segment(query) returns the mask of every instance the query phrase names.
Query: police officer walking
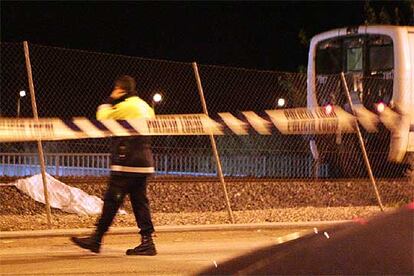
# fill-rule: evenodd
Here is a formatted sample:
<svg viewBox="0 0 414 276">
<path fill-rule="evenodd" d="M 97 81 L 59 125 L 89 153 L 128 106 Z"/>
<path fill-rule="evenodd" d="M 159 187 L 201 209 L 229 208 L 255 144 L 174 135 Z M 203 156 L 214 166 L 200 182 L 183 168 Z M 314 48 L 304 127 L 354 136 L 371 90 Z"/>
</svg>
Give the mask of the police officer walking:
<svg viewBox="0 0 414 276">
<path fill-rule="evenodd" d="M 104 198 L 104 203 L 102 212 L 95 231 L 90 237 L 81 238 L 72 236 L 71 240 L 77 245 L 96 253 L 99 253 L 103 236 L 108 230 L 126 195 L 129 194 L 131 203 L 141 238 L 141 243 L 136 247 L 126 251 L 126 255 L 156 255 L 157 253 L 152 237 L 154 230 L 149 207 L 149 201 L 147 197 L 147 177 L 154 173 L 154 164 L 150 142 L 150 138 L 146 136 L 131 136 L 127 137 L 118 137 L 112 138 L 111 169 L 110 177 L 108 185 Z M 143 100 L 137 96 L 135 79 L 129 76 L 121 76 L 115 81 L 114 88 L 109 98 L 106 103 L 99 106 L 96 115 L 98 120 L 110 119 L 121 120 L 130 119 L 151 118 L 155 116 L 153 109 Z"/>
</svg>

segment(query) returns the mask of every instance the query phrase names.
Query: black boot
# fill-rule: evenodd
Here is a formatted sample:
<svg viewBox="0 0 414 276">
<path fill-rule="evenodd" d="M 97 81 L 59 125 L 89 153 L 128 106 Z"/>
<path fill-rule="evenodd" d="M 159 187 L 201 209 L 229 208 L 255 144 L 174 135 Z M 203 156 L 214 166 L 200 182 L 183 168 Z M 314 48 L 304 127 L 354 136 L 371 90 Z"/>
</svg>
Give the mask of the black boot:
<svg viewBox="0 0 414 276">
<path fill-rule="evenodd" d="M 87 249 L 95 253 L 100 253 L 101 239 L 96 233 L 92 235 L 93 236 L 83 238 L 73 237 L 71 237 L 71 241 L 75 243 L 77 245 L 82 248 Z"/>
<path fill-rule="evenodd" d="M 152 238 L 150 234 L 149 236 L 142 236 L 141 240 L 141 244 L 136 247 L 132 249 L 128 249 L 126 252 L 126 255 L 140 255 L 153 256 L 157 254 L 156 248 Z"/>
</svg>

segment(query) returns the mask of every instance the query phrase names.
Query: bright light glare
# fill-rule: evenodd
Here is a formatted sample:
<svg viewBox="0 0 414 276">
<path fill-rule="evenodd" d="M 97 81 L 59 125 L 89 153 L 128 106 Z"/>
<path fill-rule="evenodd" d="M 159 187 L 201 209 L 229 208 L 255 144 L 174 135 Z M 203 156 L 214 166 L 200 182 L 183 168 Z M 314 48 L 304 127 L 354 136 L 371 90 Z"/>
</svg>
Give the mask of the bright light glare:
<svg viewBox="0 0 414 276">
<path fill-rule="evenodd" d="M 381 113 L 385 110 L 385 104 L 383 102 L 379 102 L 381 103 L 378 103 L 376 107 L 378 112 Z"/>
<path fill-rule="evenodd" d="M 157 93 L 153 95 L 153 101 L 157 103 L 161 101 L 162 101 L 162 95 L 158 93 Z"/>
<path fill-rule="evenodd" d="M 277 102 L 278 107 L 281 107 L 285 106 L 285 99 L 283 98 L 279 98 Z"/>
<path fill-rule="evenodd" d="M 21 90 L 19 93 L 20 97 L 25 97 L 26 95 L 26 91 L 25 90 Z"/>
<path fill-rule="evenodd" d="M 328 115 L 332 113 L 333 109 L 332 105 L 330 104 L 329 104 L 325 106 L 325 111 L 327 115 L 328 113 Z"/>
</svg>

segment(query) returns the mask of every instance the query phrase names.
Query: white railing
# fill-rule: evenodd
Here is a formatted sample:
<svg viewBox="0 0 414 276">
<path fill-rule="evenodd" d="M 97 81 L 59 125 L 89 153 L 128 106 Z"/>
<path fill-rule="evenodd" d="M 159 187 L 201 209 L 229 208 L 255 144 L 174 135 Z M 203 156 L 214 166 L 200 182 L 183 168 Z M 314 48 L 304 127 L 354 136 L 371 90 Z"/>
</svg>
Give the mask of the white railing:
<svg viewBox="0 0 414 276">
<path fill-rule="evenodd" d="M 311 156 L 260 156 L 239 155 L 235 156 L 221 156 L 223 171 L 226 176 L 276 177 L 279 178 L 300 178 L 313 176 L 313 161 Z M 110 154 L 84 153 L 50 153 L 45 155 L 46 170 L 50 175 L 59 176 L 102 176 L 109 175 L 110 159 Z M 181 175 L 204 176 L 216 176 L 216 169 L 214 157 L 205 155 L 196 155 L 192 156 L 183 154 L 154 154 L 156 171 L 156 175 Z M 40 167 L 38 158 L 36 153 L 0 153 L 0 176 L 28 176 L 40 173 Z M 327 169 L 324 165 L 319 172 L 319 177 L 324 177 L 327 173 Z"/>
</svg>

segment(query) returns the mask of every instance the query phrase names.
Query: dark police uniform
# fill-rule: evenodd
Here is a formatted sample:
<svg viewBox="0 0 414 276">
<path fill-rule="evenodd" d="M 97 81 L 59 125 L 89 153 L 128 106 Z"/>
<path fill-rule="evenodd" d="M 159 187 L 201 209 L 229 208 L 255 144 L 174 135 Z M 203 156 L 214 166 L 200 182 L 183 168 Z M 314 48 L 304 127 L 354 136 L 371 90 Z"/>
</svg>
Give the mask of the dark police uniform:
<svg viewBox="0 0 414 276">
<path fill-rule="evenodd" d="M 143 136 L 129 136 L 127 137 L 118 137 L 112 138 L 111 166 L 111 173 L 107 191 L 105 192 L 103 209 L 95 231 L 92 236 L 83 238 L 73 237 L 71 239 L 74 243 L 81 247 L 96 253 L 100 253 L 101 242 L 104 235 L 108 230 L 114 218 L 123 202 L 126 195 L 129 194 L 134 214 L 141 236 L 141 244 L 134 248 L 126 251 L 126 255 L 156 255 L 157 253 L 152 237 L 154 230 L 147 195 L 147 177 L 154 172 L 154 165 L 150 142 L 150 138 Z M 99 106 L 96 115 L 98 120 L 105 120 L 109 119 L 120 120 L 148 118 L 153 118 L 155 115 L 153 109 L 144 101 L 136 95 L 135 86 L 135 80 L 129 76 L 122 76 L 116 80 L 114 89 L 107 103 Z"/>
<path fill-rule="evenodd" d="M 104 198 L 104 207 L 97 229 L 98 233 L 105 233 L 111 224 L 113 219 L 122 203 L 126 194 L 129 194 L 134 213 L 141 235 L 150 235 L 154 230 L 151 218 L 148 199 L 146 193 L 147 181 L 147 177 L 154 172 L 154 165 L 150 142 L 150 138 L 145 136 L 130 136 L 128 137 L 118 137 L 112 138 L 111 171 L 109 186 Z M 96 114 L 98 120 L 114 119 L 117 120 L 151 118 L 155 115 L 153 109 L 144 101 L 137 96 L 127 95 L 110 103 L 100 105 Z"/>
</svg>

